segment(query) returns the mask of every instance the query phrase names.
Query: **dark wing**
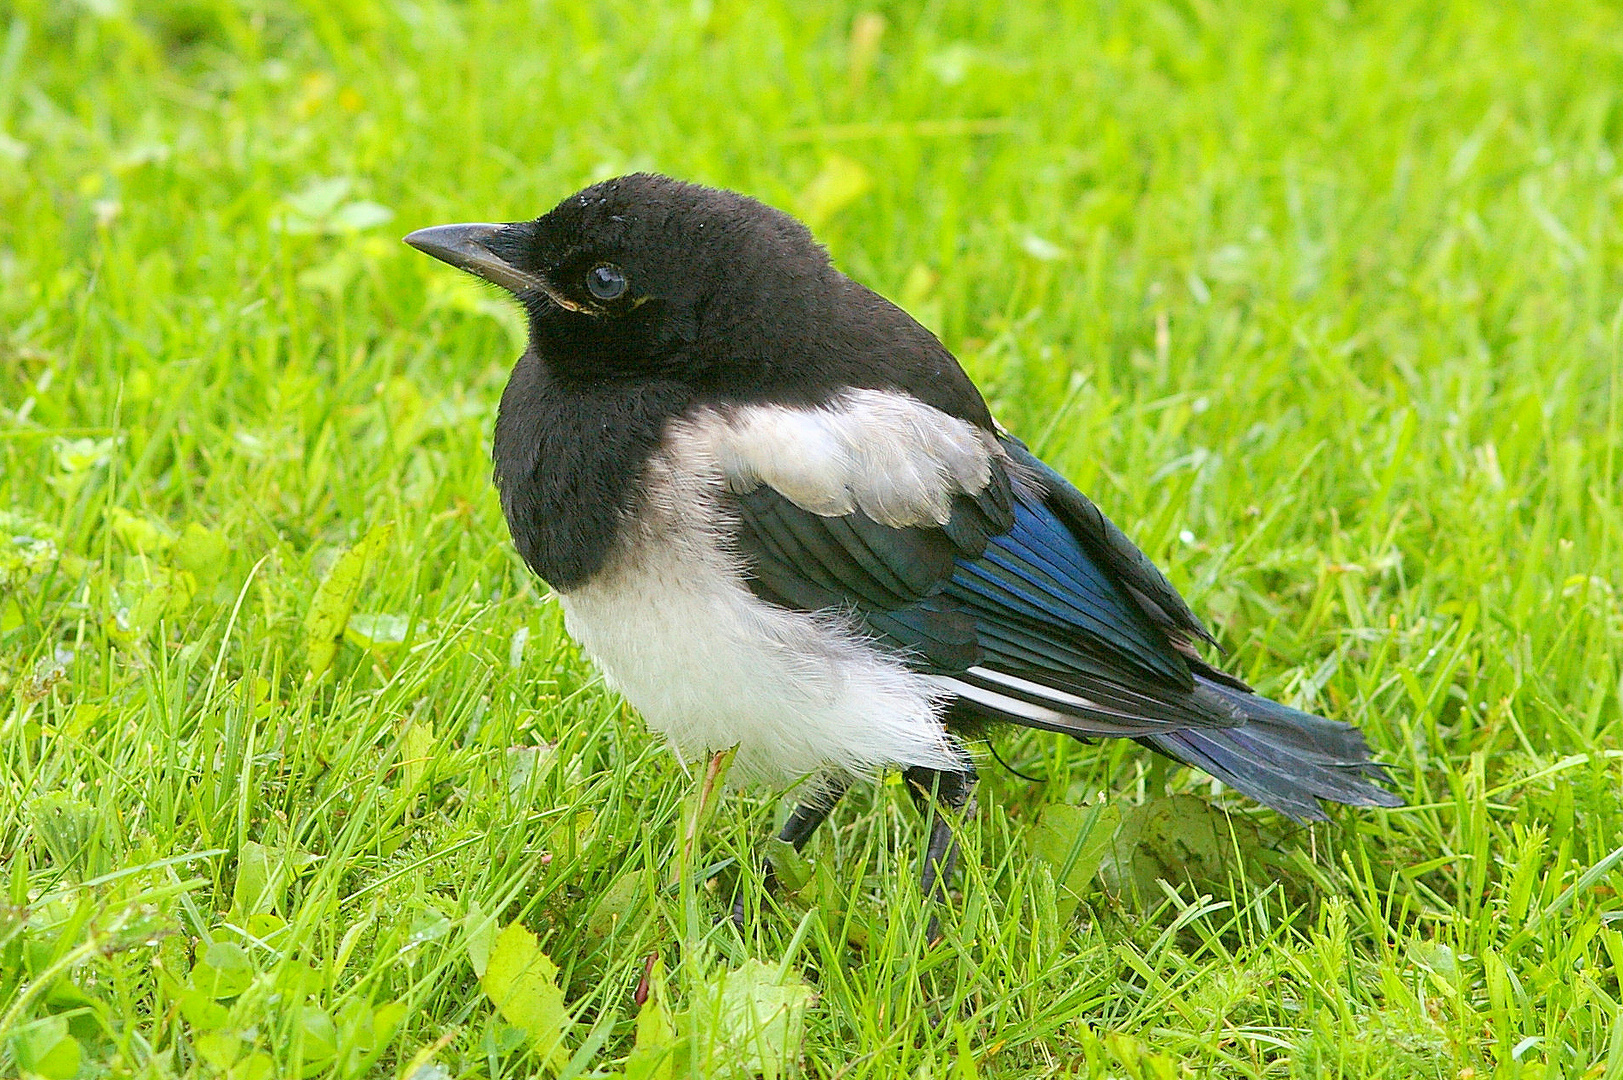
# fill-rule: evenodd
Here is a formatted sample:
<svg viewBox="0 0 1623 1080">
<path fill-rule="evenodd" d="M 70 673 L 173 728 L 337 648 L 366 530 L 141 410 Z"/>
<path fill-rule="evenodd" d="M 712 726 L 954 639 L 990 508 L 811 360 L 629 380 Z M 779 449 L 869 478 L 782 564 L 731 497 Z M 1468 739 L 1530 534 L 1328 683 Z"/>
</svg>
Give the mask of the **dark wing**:
<svg viewBox="0 0 1623 1080">
<path fill-rule="evenodd" d="M 969 707 L 989 717 L 1084 736 L 1128 736 L 1239 723 L 1243 717 L 1229 704 L 1197 683 L 1191 658 L 1168 631 L 1170 618 L 1185 617 L 1196 629 L 1174 633 L 1207 636 L 1167 581 L 1091 503 L 1011 440 L 980 491 L 956 493 L 946 523 L 895 528 L 880 524 L 861 510 L 838 516 L 808 512 L 764 482 L 731 496 L 739 524 L 736 543 L 749 571 L 751 588 L 764 599 L 802 610 L 842 608 L 852 611 L 875 636 L 908 654 L 915 667 L 944 677 Z"/>
<path fill-rule="evenodd" d="M 960 706 L 984 717 L 1083 737 L 1126 736 L 1213 775 L 1244 793 L 1297 819 L 1323 819 L 1320 798 L 1356 805 L 1401 806 L 1402 800 L 1371 781 L 1386 778 L 1357 729 L 1272 702 L 1198 658 L 1193 642 L 1213 639 L 1168 580 L 1091 501 L 1013 440 L 1003 439 L 1004 460 L 994 460 L 990 478 L 980 490 L 956 492 L 946 523 L 894 527 L 880 524 L 860 508 L 839 516 L 804 510 L 767 483 L 729 493 L 738 522 L 736 542 L 757 596 L 795 609 L 848 609 L 877 638 L 902 651 L 916 668 L 936 675 L 958 695 Z"/>
</svg>

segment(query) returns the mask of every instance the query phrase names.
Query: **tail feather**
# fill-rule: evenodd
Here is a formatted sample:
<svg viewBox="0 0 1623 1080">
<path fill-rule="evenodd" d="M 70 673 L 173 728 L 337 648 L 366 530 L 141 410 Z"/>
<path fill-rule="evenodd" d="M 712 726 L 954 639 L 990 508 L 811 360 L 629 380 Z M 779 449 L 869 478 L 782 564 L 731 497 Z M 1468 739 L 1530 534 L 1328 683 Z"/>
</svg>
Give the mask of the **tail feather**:
<svg viewBox="0 0 1623 1080">
<path fill-rule="evenodd" d="M 1235 707 L 1246 719 L 1236 727 L 1187 729 L 1138 737 L 1140 742 L 1186 764 L 1197 767 L 1247 795 L 1298 820 L 1325 820 L 1320 799 L 1358 806 L 1401 806 L 1404 800 L 1372 781 L 1387 779 L 1384 768 L 1371 760 L 1370 750 L 1361 733 L 1351 725 L 1319 717 L 1201 677 L 1200 681 Z"/>
</svg>

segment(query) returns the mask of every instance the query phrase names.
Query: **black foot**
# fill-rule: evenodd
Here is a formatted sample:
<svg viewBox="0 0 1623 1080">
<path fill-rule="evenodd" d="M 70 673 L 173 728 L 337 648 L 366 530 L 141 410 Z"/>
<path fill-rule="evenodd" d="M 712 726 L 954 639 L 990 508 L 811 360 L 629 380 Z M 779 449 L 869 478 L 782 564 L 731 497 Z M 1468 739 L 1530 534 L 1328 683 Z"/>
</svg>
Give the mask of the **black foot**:
<svg viewBox="0 0 1623 1080">
<path fill-rule="evenodd" d="M 848 789 L 850 780 L 843 778 L 830 778 L 823 780 L 813 796 L 794 808 L 777 838 L 793 845 L 797 851 L 802 850 L 815 831 L 827 818 Z M 746 929 L 745 886 L 742 880 L 733 902 L 732 917 L 741 934 Z M 763 895 L 771 895 L 777 886 L 776 875 L 770 860 L 763 859 Z"/>
<path fill-rule="evenodd" d="M 957 815 L 970 806 L 977 777 L 972 766 L 962 772 L 944 771 L 915 767 L 903 771 L 914 801 L 927 821 L 928 837 L 920 878 L 922 892 L 933 901 L 945 903 L 956 863 L 958 846 L 948 814 Z M 939 916 L 932 915 L 927 930 L 927 940 L 932 944 L 941 939 Z"/>
</svg>

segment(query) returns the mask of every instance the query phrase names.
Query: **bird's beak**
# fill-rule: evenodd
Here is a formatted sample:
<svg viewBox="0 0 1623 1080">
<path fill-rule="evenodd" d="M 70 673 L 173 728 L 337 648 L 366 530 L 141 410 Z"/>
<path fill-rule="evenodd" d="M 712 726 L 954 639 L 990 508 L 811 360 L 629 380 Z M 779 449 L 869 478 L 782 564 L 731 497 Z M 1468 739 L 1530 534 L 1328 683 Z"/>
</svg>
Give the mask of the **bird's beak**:
<svg viewBox="0 0 1623 1080">
<path fill-rule="evenodd" d="M 573 311 L 581 310 L 580 305 L 562 296 L 554 286 L 539 275 L 516 266 L 494 253 L 486 243 L 507 226 L 499 224 L 470 223 L 435 226 L 417 230 L 404 237 L 404 242 L 422 252 L 506 289 L 515 294 L 540 291 L 561 307 Z"/>
</svg>

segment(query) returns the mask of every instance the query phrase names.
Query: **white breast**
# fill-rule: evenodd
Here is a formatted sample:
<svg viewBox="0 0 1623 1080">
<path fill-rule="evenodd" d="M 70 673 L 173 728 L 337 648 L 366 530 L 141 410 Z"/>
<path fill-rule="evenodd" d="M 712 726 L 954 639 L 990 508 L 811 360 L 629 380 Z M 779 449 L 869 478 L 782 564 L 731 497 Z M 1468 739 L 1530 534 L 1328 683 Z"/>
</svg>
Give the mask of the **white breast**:
<svg viewBox="0 0 1623 1080">
<path fill-rule="evenodd" d="M 568 630 L 597 663 L 608 680 L 688 759 L 738 744 L 733 774 L 740 779 L 786 780 L 827 769 L 866 773 L 890 765 L 961 768 L 965 759 L 939 720 L 948 692 L 931 676 L 916 673 L 866 637 L 844 612 L 798 613 L 764 602 L 750 592 L 726 538 L 730 533 L 720 497 L 726 483 L 736 482 L 741 446 L 761 445 L 761 418 L 707 413 L 676 424 L 645 476 L 648 498 L 637 533 L 627 538 L 609 566 L 586 585 L 561 597 Z M 985 468 L 984 456 L 977 467 L 959 460 L 907 473 L 924 516 L 933 516 L 941 491 Z M 935 445 L 973 457 L 980 440 L 941 439 L 937 422 Z M 772 462 L 794 460 L 774 442 Z M 899 517 L 904 510 L 891 498 L 887 509 Z M 794 418 L 778 430 L 805 425 Z M 962 423 L 930 409 L 952 425 Z"/>
</svg>

